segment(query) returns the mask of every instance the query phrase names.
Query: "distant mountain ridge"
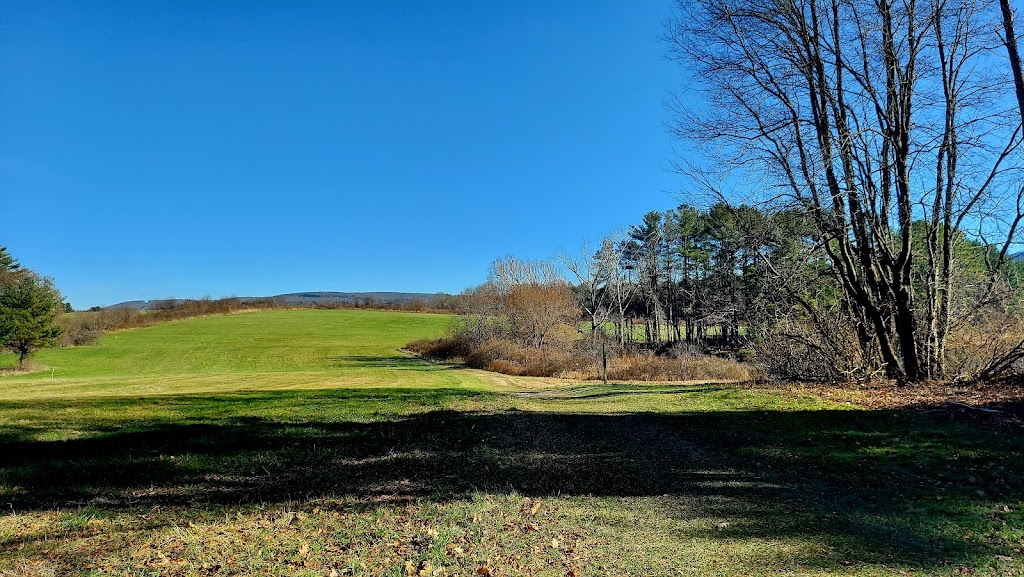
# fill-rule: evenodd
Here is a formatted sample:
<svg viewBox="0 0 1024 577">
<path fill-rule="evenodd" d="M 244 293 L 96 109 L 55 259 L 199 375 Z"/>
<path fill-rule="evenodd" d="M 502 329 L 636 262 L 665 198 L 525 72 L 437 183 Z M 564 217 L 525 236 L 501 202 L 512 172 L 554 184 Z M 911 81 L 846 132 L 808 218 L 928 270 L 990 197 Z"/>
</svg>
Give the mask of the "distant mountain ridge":
<svg viewBox="0 0 1024 577">
<path fill-rule="evenodd" d="M 289 305 L 304 306 L 333 305 L 363 305 L 376 303 L 381 304 L 405 304 L 417 299 L 430 303 L 437 297 L 438 293 L 376 292 L 346 292 L 316 291 L 308 292 L 290 293 L 272 296 L 260 297 L 232 297 L 244 302 L 267 300 L 280 300 Z M 151 310 L 159 308 L 167 308 L 169 304 L 176 305 L 193 299 L 155 299 L 147 301 L 143 300 L 128 301 L 104 307 L 106 309 L 120 309 Z"/>
</svg>

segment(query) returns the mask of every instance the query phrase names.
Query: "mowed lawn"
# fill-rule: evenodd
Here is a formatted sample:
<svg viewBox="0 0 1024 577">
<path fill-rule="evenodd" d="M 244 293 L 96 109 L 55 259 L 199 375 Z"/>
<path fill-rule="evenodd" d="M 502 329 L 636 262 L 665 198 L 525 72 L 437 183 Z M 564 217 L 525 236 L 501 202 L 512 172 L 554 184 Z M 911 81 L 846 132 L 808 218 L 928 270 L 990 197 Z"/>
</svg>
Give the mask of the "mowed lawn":
<svg viewBox="0 0 1024 577">
<path fill-rule="evenodd" d="M 958 420 L 945 411 L 868 411 L 787 392 L 702 384 L 599 385 L 501 376 L 422 361 L 398 350 L 412 339 L 443 334 L 449 319 L 438 315 L 361 311 L 260 311 L 190 320 L 106 335 L 98 345 L 39 353 L 37 373 L 0 377 L 0 575 L 906 575 L 1024 575 L 1024 436 L 1021 431 Z"/>
</svg>

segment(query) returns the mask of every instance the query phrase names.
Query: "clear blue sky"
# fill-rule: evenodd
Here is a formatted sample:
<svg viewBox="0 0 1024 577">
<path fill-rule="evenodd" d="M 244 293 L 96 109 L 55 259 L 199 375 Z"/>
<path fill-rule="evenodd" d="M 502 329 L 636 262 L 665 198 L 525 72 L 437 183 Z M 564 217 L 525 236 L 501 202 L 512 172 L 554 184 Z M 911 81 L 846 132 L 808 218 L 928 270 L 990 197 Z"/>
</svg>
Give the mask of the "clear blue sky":
<svg viewBox="0 0 1024 577">
<path fill-rule="evenodd" d="M 0 240 L 22 264 L 51 277 L 76 308 L 135 299 L 268 295 L 305 290 L 455 292 L 484 280 L 490 261 L 506 254 L 538 259 L 639 220 L 644 212 L 676 206 L 681 179 L 667 169 L 678 145 L 667 133 L 665 101 L 684 81 L 659 40 L 669 1 L 492 2 L 488 1 L 181 1 L 61 2 L 0 0 Z"/>
</svg>

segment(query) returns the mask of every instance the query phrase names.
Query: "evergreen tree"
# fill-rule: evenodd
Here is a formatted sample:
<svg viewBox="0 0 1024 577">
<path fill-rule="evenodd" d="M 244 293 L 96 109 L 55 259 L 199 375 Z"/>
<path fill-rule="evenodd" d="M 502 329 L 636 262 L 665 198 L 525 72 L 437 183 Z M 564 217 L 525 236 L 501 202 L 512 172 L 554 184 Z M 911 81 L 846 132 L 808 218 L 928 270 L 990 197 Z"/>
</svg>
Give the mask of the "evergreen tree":
<svg viewBox="0 0 1024 577">
<path fill-rule="evenodd" d="M 0 273 L 9 272 L 15 272 L 21 269 L 20 265 L 14 257 L 10 255 L 6 247 L 0 246 Z"/>
<path fill-rule="evenodd" d="M 19 355 L 19 366 L 23 366 L 29 354 L 43 347 L 55 346 L 63 329 L 54 323 L 62 305 L 62 297 L 50 280 L 19 268 L 17 275 L 11 274 L 11 262 L 4 265 L 7 270 L 0 270 L 7 278 L 0 281 L 0 346 L 11 349 Z M 0 252 L 0 257 L 10 256 L 4 251 Z"/>
</svg>

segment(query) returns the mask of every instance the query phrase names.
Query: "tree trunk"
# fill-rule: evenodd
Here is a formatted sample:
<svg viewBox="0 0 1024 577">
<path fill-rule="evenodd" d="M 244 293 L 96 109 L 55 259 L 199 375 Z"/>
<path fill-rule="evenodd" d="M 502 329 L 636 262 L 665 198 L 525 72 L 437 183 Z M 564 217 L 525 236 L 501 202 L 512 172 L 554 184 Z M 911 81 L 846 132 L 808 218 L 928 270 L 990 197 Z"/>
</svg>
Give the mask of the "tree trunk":
<svg viewBox="0 0 1024 577">
<path fill-rule="evenodd" d="M 1005 36 L 1005 42 L 1014 80 L 1015 92 L 1018 103 L 1022 123 L 1024 123 L 1024 74 L 1022 74 L 1022 68 L 1014 28 L 1014 17 L 1013 12 L 1008 0 L 1000 0 L 1001 9 Z"/>
</svg>

